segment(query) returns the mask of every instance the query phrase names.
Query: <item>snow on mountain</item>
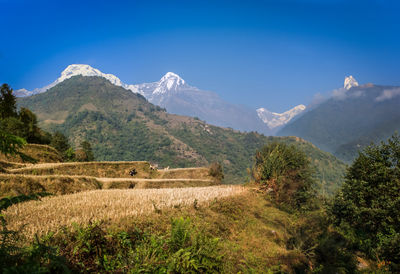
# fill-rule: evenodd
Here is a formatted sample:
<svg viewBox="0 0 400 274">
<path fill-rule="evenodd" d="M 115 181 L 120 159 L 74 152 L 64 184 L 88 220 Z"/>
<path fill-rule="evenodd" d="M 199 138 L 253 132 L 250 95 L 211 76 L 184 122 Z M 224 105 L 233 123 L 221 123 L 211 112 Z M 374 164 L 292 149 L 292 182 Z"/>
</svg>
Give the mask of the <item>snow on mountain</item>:
<svg viewBox="0 0 400 274">
<path fill-rule="evenodd" d="M 301 104 L 283 113 L 278 113 L 272 112 L 264 108 L 261 108 L 257 109 L 257 113 L 260 119 L 272 129 L 282 126 L 286 124 L 295 117 L 301 113 L 306 109 L 306 106 Z"/>
<path fill-rule="evenodd" d="M 351 76 L 345 77 L 344 84 L 344 88 L 347 90 L 351 89 L 350 88 L 359 86 L 358 82 L 356 80 L 353 76 L 349 75 Z"/>
<path fill-rule="evenodd" d="M 86 76 L 96 76 L 105 78 L 113 84 L 135 92 L 139 92 L 134 85 L 129 85 L 122 82 L 119 78 L 112 74 L 107 74 L 103 73 L 99 70 L 94 68 L 89 65 L 83 64 L 72 64 L 62 71 L 61 76 L 57 80 L 50 84 L 46 86 L 41 88 L 37 88 L 32 91 L 29 91 L 25 89 L 21 89 L 16 91 L 16 96 L 21 97 L 28 96 L 44 92 L 62 82 L 65 80 L 77 75 Z"/>
<path fill-rule="evenodd" d="M 184 93 L 196 91 L 201 92 L 198 88 L 189 85 L 178 75 L 172 72 L 167 72 L 160 80 L 156 82 L 140 84 L 136 85 L 131 85 L 131 90 L 132 90 L 141 94 L 145 97 L 152 103 L 160 106 L 165 107 L 165 103 L 171 96 L 175 96 L 179 93 Z"/>
<path fill-rule="evenodd" d="M 161 79 L 158 83 L 157 86 L 153 92 L 155 94 L 163 94 L 169 91 L 176 91 L 181 87 L 185 86 L 185 81 L 178 75 L 172 72 L 167 72 Z"/>
<path fill-rule="evenodd" d="M 30 91 L 24 88 L 21 89 L 15 90 L 14 89 L 13 94 L 17 97 L 24 97 L 33 95 L 33 91 Z"/>
</svg>

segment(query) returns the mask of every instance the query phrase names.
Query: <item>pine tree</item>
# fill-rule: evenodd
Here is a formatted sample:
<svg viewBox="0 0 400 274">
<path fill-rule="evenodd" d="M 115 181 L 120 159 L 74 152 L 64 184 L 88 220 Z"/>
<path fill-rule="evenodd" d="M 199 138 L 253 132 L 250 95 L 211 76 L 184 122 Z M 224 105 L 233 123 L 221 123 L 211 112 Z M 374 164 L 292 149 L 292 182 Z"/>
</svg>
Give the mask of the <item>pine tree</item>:
<svg viewBox="0 0 400 274">
<path fill-rule="evenodd" d="M 0 119 L 4 119 L 10 117 L 16 117 L 17 115 L 16 101 L 16 97 L 13 95 L 13 91 L 9 86 L 8 84 L 3 84 L 0 88 Z"/>
</svg>

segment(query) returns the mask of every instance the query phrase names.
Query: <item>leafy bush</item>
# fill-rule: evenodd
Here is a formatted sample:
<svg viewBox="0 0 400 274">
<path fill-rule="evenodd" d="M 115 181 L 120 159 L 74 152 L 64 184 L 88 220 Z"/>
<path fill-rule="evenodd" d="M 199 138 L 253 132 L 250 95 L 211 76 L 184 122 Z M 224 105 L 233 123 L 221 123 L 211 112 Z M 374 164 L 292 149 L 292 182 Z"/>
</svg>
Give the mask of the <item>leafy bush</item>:
<svg viewBox="0 0 400 274">
<path fill-rule="evenodd" d="M 283 143 L 274 142 L 264 146 L 261 150 L 256 152 L 254 165 L 252 171 L 252 178 L 258 183 L 271 195 L 278 204 L 284 205 L 288 205 L 293 208 L 299 209 L 309 204 L 315 193 L 313 189 L 314 182 L 312 178 L 312 170 L 309 161 L 304 153 L 293 145 L 287 145 Z"/>
<path fill-rule="evenodd" d="M 220 163 L 216 162 L 215 162 L 211 164 L 209 168 L 209 175 L 213 177 L 219 182 L 220 182 L 224 179 L 224 175 L 222 165 Z"/>
<path fill-rule="evenodd" d="M 353 242 L 356 248 L 362 251 L 372 259 L 376 259 L 390 262 L 390 266 L 394 272 L 400 271 L 400 216 L 398 213 L 400 209 L 400 138 L 396 133 L 387 142 L 383 142 L 379 145 L 371 145 L 361 152 L 348 170 L 342 189 L 336 196 L 331 211 L 334 218 L 334 223 L 338 226 L 345 236 Z"/>
<path fill-rule="evenodd" d="M 26 142 L 23 138 L 16 136 L 10 134 L 0 129 L 0 153 L 7 155 L 12 155 L 16 154 L 20 155 L 19 150 L 21 148 L 26 144 Z"/>
<path fill-rule="evenodd" d="M 109 271 L 114 272 L 129 271 L 135 273 L 143 272 L 148 273 L 204 273 L 217 272 L 221 270 L 222 262 L 218 246 L 218 240 L 208 237 L 203 233 L 194 230 L 189 219 L 179 218 L 172 221 L 170 234 L 165 236 L 153 234 L 136 229 L 129 231 L 123 231 L 111 233 L 104 230 L 99 223 L 90 224 L 85 227 L 75 226 L 74 231 L 66 230 L 48 241 L 59 247 L 62 253 L 73 268 L 80 271 L 97 272 Z"/>
</svg>

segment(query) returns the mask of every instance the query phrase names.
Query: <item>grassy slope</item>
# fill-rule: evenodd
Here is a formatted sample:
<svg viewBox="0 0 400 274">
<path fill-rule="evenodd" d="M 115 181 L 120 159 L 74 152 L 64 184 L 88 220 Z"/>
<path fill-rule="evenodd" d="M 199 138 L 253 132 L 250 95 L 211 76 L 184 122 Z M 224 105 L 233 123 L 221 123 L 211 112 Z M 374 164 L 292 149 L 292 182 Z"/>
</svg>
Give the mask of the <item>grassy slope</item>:
<svg viewBox="0 0 400 274">
<path fill-rule="evenodd" d="M 342 163 L 330 155 L 321 151 L 308 143 L 302 142 L 294 138 L 280 138 L 268 137 L 255 133 L 243 133 L 229 129 L 208 125 L 204 122 L 193 118 L 169 114 L 149 103 L 141 96 L 116 86 L 101 78 L 76 76 L 63 82 L 51 89 L 45 93 L 17 100 L 19 105 L 27 107 L 38 115 L 41 126 L 49 130 L 62 130 L 76 146 L 84 139 L 88 139 L 93 145 L 94 154 L 98 160 L 144 160 L 158 163 L 162 166 L 178 167 L 203 166 L 215 161 L 222 162 L 225 174 L 225 183 L 243 183 L 248 175 L 246 169 L 251 167 L 253 155 L 257 149 L 268 142 L 278 140 L 296 144 L 306 151 L 316 168 L 321 185 L 327 185 L 326 192 L 331 192 L 335 185 L 340 184 L 342 175 L 345 167 Z"/>
<path fill-rule="evenodd" d="M 63 161 L 61 155 L 52 147 L 46 145 L 32 144 L 28 144 L 20 150 L 23 154 L 27 156 L 28 160 L 21 159 L 21 156 L 6 156 L 0 153 L 0 161 L 4 162 L 21 163 L 31 162 L 40 163 L 58 163 Z"/>
<path fill-rule="evenodd" d="M 159 207 L 155 211 L 153 207 L 149 208 L 153 213 L 138 216 L 116 215 L 111 219 L 106 218 L 101 225 L 102 229 L 114 234 L 123 231 L 144 231 L 153 235 L 167 236 L 170 232 L 170 220 L 178 217 L 189 218 L 194 229 L 219 240 L 219 252 L 222 256 L 222 273 L 236 273 L 240 272 L 251 273 L 262 273 L 270 269 L 283 271 L 287 273 L 292 273 L 295 266 L 307 264 L 307 257 L 298 249 L 289 250 L 286 245 L 288 241 L 292 236 L 292 227 L 297 220 L 291 215 L 274 207 L 261 195 L 248 188 L 244 193 L 230 197 L 222 198 L 205 203 L 194 203 L 193 199 L 185 206 L 179 203 L 173 207 Z M 60 230 L 52 230 L 56 232 L 55 242 L 70 242 L 72 246 L 75 239 L 70 238 Z M 10 220 L 16 216 L 12 217 L 13 208 L 9 208 L 5 213 L 6 218 Z M 74 255 L 68 253 L 68 249 L 62 249 L 61 252 L 74 261 Z M 30 205 L 39 206 L 41 202 L 33 201 L 28 204 L 21 204 L 22 207 Z M 43 198 L 46 202 L 56 198 Z M 153 262 L 144 260 L 143 264 Z M 106 236 L 103 240 L 110 239 Z M 27 231 L 28 234 L 35 231 Z M 33 214 L 30 218 L 34 218 Z"/>
</svg>

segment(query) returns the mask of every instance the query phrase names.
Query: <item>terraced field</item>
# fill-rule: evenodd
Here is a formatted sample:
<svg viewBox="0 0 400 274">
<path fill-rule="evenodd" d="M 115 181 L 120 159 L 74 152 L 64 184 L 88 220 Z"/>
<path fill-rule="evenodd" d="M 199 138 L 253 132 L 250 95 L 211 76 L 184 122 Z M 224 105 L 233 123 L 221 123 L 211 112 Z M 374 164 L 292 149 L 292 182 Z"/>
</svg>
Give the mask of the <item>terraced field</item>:
<svg viewBox="0 0 400 274">
<path fill-rule="evenodd" d="M 149 162 L 142 161 L 120 162 L 92 162 L 58 163 L 22 164 L 3 161 L 1 164 L 3 172 L 0 171 L 0 198 L 18 195 L 26 195 L 37 192 L 49 192 L 53 194 L 68 194 L 83 191 L 99 189 L 166 188 L 199 187 L 218 185 L 220 183 L 215 178 L 209 175 L 209 168 L 203 168 L 164 169 L 160 170 L 152 168 Z M 138 172 L 133 176 L 129 175 L 131 170 Z"/>
<path fill-rule="evenodd" d="M 44 198 L 40 201 L 31 201 L 14 205 L 8 208 L 3 214 L 10 225 L 10 229 L 17 229 L 24 226 L 23 232 L 28 238 L 32 238 L 36 233 L 43 235 L 50 231 L 55 231 L 58 227 L 71 225 L 72 223 L 83 224 L 90 222 L 105 220 L 111 222 L 120 220 L 124 218 L 133 217 L 140 215 L 147 214 L 167 208 L 188 206 L 189 205 L 203 205 L 214 199 L 237 195 L 244 192 L 245 188 L 238 186 L 214 186 L 210 187 L 200 187 L 153 189 L 111 190 L 101 190 L 87 191 L 73 194 L 49 197 Z"/>
<path fill-rule="evenodd" d="M 240 187 L 216 186 L 221 183 L 210 174 L 209 168 L 204 167 L 200 168 L 158 169 L 151 166 L 150 162 L 142 161 L 106 162 L 71 162 L 67 163 L 55 162 L 44 163 L 40 160 L 38 164 L 11 162 L 15 159 L 4 159 L 0 164 L 0 199 L 38 193 L 46 193 L 52 195 L 37 201 L 32 201 L 11 205 L 3 212 L 11 229 L 17 229 L 23 225 L 25 235 L 32 238 L 35 233 L 43 234 L 49 231 L 55 230 L 59 227 L 73 223 L 85 224 L 95 220 L 111 220 L 151 213 L 158 210 L 175 206 L 186 206 L 191 204 L 206 203 L 213 199 L 237 194 L 245 191 Z M 35 150 L 36 155 L 41 153 Z M 133 169 L 135 174 L 130 175 Z"/>
</svg>

